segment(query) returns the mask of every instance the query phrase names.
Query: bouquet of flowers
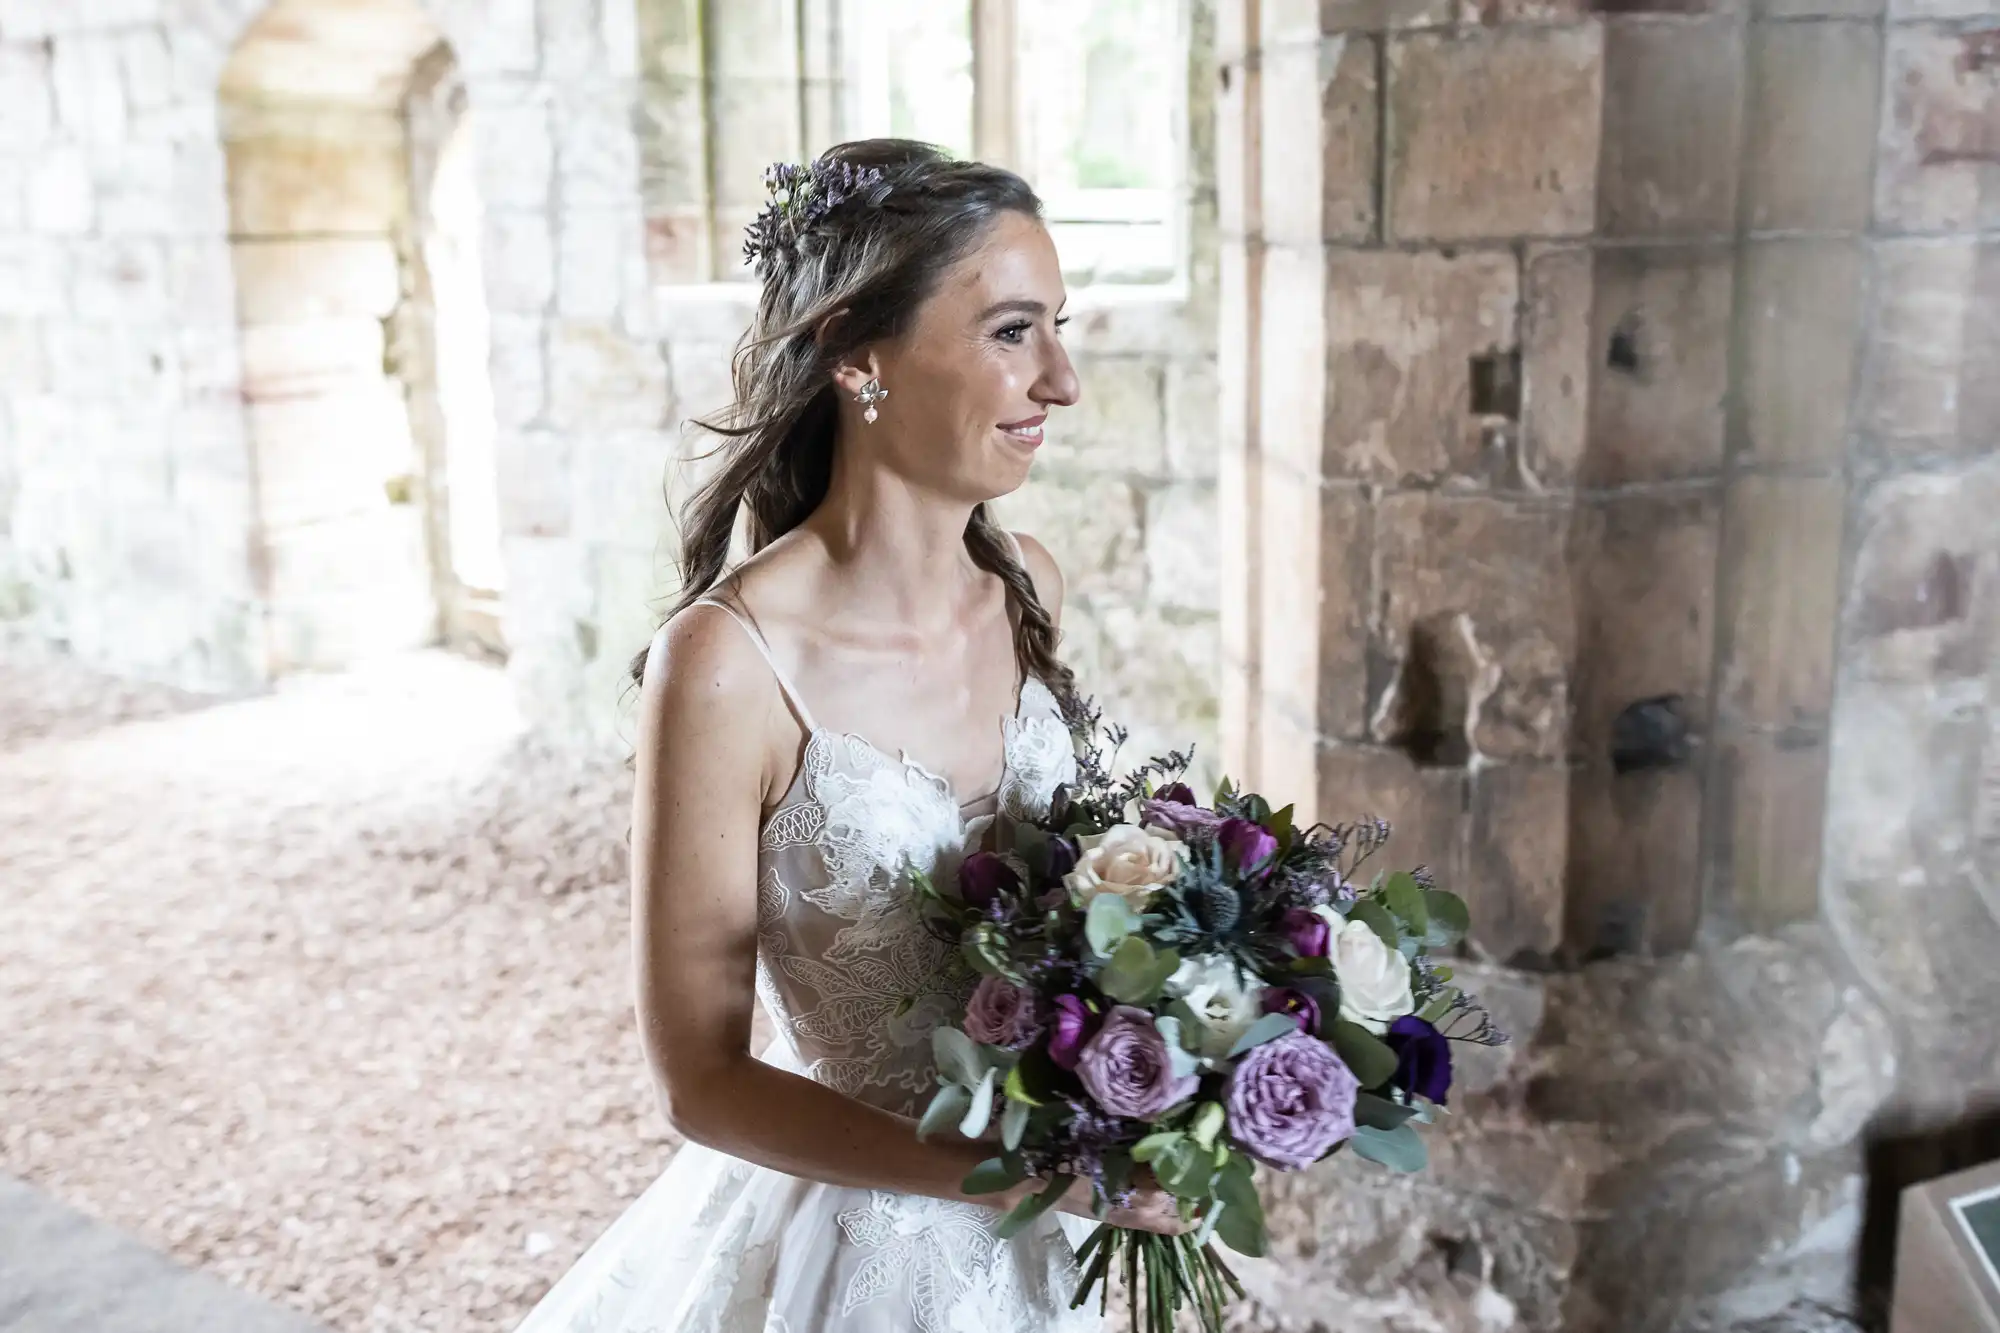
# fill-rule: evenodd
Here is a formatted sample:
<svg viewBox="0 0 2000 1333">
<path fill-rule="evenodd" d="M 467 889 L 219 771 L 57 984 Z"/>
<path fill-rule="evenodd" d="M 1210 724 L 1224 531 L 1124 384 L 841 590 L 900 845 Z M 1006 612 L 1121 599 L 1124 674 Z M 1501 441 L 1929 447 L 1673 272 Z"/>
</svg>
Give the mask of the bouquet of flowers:
<svg viewBox="0 0 2000 1333">
<path fill-rule="evenodd" d="M 1121 1268 L 1136 1327 L 1169 1333 L 1182 1307 L 1218 1333 L 1229 1297 L 1243 1292 L 1213 1243 L 1256 1257 L 1267 1249 L 1257 1170 L 1299 1171 L 1344 1150 L 1398 1172 L 1423 1169 L 1427 1152 L 1417 1129 L 1442 1114 L 1451 1081 L 1453 1040 L 1497 1045 L 1506 1039 L 1431 953 L 1457 943 L 1469 926 L 1465 905 L 1419 870 L 1358 877 L 1390 833 L 1384 822 L 1295 827 L 1293 813 L 1224 782 L 1205 806 L 1181 780 L 1192 756 L 1174 751 L 1114 780 L 1094 709 L 1078 721 L 1078 782 L 1059 790 L 1047 819 L 1010 826 L 1011 844 L 972 853 L 953 884 L 919 884 L 927 919 L 979 974 L 961 1025 L 934 1034 L 940 1084 L 918 1131 L 990 1138 L 997 1119 L 999 1154 L 970 1173 L 967 1192 L 1000 1192 L 1032 1177 L 1049 1182 L 1005 1217 L 1000 1233 L 1010 1236 L 1087 1180 L 1098 1217 L 1125 1201 L 1145 1170 L 1177 1201 L 1189 1231 L 1174 1238 L 1101 1224 L 1078 1251 L 1083 1270 L 1074 1305 L 1098 1290 L 1102 1310 L 1114 1267 Z M 1123 732 L 1101 731 L 1114 757 Z"/>
</svg>

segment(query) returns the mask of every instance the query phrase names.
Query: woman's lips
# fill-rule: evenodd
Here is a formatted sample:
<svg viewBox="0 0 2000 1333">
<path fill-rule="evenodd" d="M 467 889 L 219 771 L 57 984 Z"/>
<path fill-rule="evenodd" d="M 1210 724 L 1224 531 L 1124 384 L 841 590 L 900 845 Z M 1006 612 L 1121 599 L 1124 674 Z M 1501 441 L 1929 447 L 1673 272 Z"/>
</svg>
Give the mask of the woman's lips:
<svg viewBox="0 0 2000 1333">
<path fill-rule="evenodd" d="M 998 429 L 1014 438 L 1031 446 L 1039 446 L 1043 440 L 1043 425 L 1046 420 L 1046 412 L 1022 421 L 1001 424 Z"/>
</svg>

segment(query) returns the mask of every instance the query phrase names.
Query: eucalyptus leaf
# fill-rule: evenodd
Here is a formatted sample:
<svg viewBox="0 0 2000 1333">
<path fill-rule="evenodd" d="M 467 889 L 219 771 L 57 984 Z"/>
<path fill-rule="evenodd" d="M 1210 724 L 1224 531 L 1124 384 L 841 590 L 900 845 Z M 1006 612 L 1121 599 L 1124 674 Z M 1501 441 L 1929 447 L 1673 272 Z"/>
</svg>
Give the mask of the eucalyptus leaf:
<svg viewBox="0 0 2000 1333">
<path fill-rule="evenodd" d="M 1185 1137 L 1183 1133 L 1176 1131 L 1158 1131 L 1143 1137 L 1133 1148 L 1131 1154 L 1133 1160 L 1142 1163 L 1150 1163 L 1163 1153 L 1171 1149 Z"/>
<path fill-rule="evenodd" d="M 1086 914 L 1085 935 L 1091 947 L 1100 958 L 1109 958 L 1124 939 L 1133 934 L 1140 926 L 1141 920 L 1124 898 L 1114 893 L 1105 892 L 1098 895 L 1091 902 Z"/>
<path fill-rule="evenodd" d="M 1417 1116 L 1418 1108 L 1411 1106 L 1406 1106 L 1369 1092 L 1360 1092 L 1356 1098 L 1355 1118 L 1358 1125 L 1383 1130 L 1392 1130 Z"/>
<path fill-rule="evenodd" d="M 1144 939 L 1129 935 L 1117 948 L 1097 979 L 1098 986 L 1107 995 L 1118 1002 L 1144 1006 L 1158 996 L 1166 981 L 1179 966 L 1179 956 L 1172 948 L 1156 951 Z"/>
<path fill-rule="evenodd" d="M 1019 1149 L 1030 1121 L 1032 1109 L 1028 1103 L 1010 1099 L 1002 1116 L 1002 1144 L 1010 1153 Z"/>
<path fill-rule="evenodd" d="M 1000 1192 L 1013 1186 L 1025 1178 L 1021 1172 L 1002 1158 L 992 1158 L 979 1163 L 964 1179 L 961 1187 L 966 1194 L 984 1194 Z"/>
<path fill-rule="evenodd" d="M 1385 883 L 1382 893 L 1384 903 L 1410 933 L 1423 937 L 1429 923 L 1429 915 L 1422 886 L 1408 872 L 1400 872 L 1391 875 Z"/>
<path fill-rule="evenodd" d="M 1023 1070 L 1020 1064 L 1009 1070 L 1003 1088 L 1004 1095 L 1011 1105 L 1019 1105 L 1025 1107 L 1040 1106 L 1044 1101 L 1029 1090 Z"/>
<path fill-rule="evenodd" d="M 1456 988 L 1446 987 L 1438 992 L 1418 1013 L 1417 1017 L 1428 1023 L 1436 1024 L 1449 1012 L 1452 1004 L 1459 993 Z"/>
<path fill-rule="evenodd" d="M 1377 901 L 1368 899 L 1355 902 L 1350 908 L 1347 914 L 1349 921 L 1363 921 L 1390 949 L 1399 949 L 1401 933 L 1391 913 Z"/>
<path fill-rule="evenodd" d="M 1434 928 L 1441 928 L 1449 933 L 1452 939 L 1462 938 L 1470 930 L 1470 913 L 1463 900 L 1449 891 L 1434 888 L 1424 891 L 1424 900 Z"/>
<path fill-rule="evenodd" d="M 959 1128 L 962 1135 L 967 1138 L 976 1138 L 983 1134 L 990 1123 L 999 1071 L 989 1067 L 971 1092 L 969 1106 Z"/>
<path fill-rule="evenodd" d="M 1217 1174 L 1214 1187 L 1216 1198 L 1261 1215 L 1262 1209 L 1261 1200 L 1255 1188 L 1253 1171 L 1248 1159 L 1238 1156 Z"/>
<path fill-rule="evenodd" d="M 990 1064 L 980 1047 L 963 1030 L 942 1025 L 933 1032 L 933 1054 L 940 1077 L 969 1091 L 980 1083 Z"/>
<path fill-rule="evenodd" d="M 1383 1130 L 1365 1126 L 1358 1127 L 1352 1141 L 1355 1154 L 1398 1172 L 1411 1173 L 1423 1170 L 1428 1161 L 1427 1149 L 1421 1137 L 1412 1126 L 1406 1123 L 1392 1130 Z"/>
<path fill-rule="evenodd" d="M 1291 1014 L 1273 1013 L 1262 1016 L 1243 1033 L 1227 1052 L 1225 1058 L 1232 1059 L 1260 1045 L 1298 1030 L 1297 1020 Z"/>
<path fill-rule="evenodd" d="M 1163 1188 L 1179 1197 L 1204 1197 L 1208 1191 L 1209 1178 L 1212 1172 L 1211 1160 L 1206 1152 L 1190 1139 L 1184 1137 L 1154 1161 L 1154 1170 Z"/>
<path fill-rule="evenodd" d="M 1212 1101 L 1203 1104 L 1192 1120 L 1189 1131 L 1190 1136 L 1197 1144 L 1208 1147 L 1213 1145 L 1217 1134 L 1224 1126 L 1226 1115 L 1223 1105 Z"/>
<path fill-rule="evenodd" d="M 1204 1211 L 1204 1216 L 1199 1229 L 1194 1233 L 1193 1244 L 1198 1249 L 1204 1248 L 1212 1241 L 1221 1216 L 1228 1206 L 1219 1199 L 1209 1203 Z"/>
<path fill-rule="evenodd" d="M 1058 1175 L 1041 1191 L 1022 1200 L 998 1225 L 994 1234 L 1001 1239 L 1010 1239 L 1060 1200 L 1075 1178 L 1069 1175 Z"/>
<path fill-rule="evenodd" d="M 1216 1224 L 1216 1236 L 1232 1250 L 1249 1257 L 1263 1257 L 1268 1249 L 1265 1227 L 1261 1216 L 1252 1216 L 1241 1208 L 1231 1206 L 1223 1210 Z"/>
<path fill-rule="evenodd" d="M 971 1104 L 971 1096 L 963 1087 L 946 1082 L 939 1087 L 918 1126 L 917 1135 L 920 1140 L 930 1138 L 961 1121 Z"/>
<path fill-rule="evenodd" d="M 1357 1024 L 1344 1020 L 1337 1020 L 1333 1023 L 1332 1042 L 1336 1052 L 1359 1082 L 1362 1088 L 1373 1088 L 1385 1084 L 1392 1077 L 1399 1062 L 1395 1052 L 1371 1033 Z"/>
</svg>

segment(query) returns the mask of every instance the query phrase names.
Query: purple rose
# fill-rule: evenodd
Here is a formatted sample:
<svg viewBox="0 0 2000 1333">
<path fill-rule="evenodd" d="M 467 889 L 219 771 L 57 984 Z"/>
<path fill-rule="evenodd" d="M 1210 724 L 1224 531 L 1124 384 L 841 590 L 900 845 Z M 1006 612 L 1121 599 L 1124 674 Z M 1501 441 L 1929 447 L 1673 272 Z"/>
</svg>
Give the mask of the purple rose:
<svg viewBox="0 0 2000 1333">
<path fill-rule="evenodd" d="M 1319 1033 L 1320 1013 L 1317 1002 L 1309 995 L 1292 987 L 1270 987 L 1263 992 L 1261 1000 L 1263 1013 L 1282 1013 L 1295 1017 L 1301 1032 L 1310 1036 Z"/>
<path fill-rule="evenodd" d="M 1326 919 L 1317 913 L 1305 908 L 1289 908 L 1283 915 L 1282 930 L 1299 957 L 1326 957 L 1329 951 L 1330 929 Z"/>
<path fill-rule="evenodd" d="M 1427 1021 L 1408 1015 L 1396 1019 L 1390 1024 L 1384 1040 L 1398 1056 L 1398 1064 L 1390 1082 L 1409 1093 L 1443 1105 L 1452 1080 L 1452 1059 L 1449 1040 Z"/>
<path fill-rule="evenodd" d="M 1110 1009 L 1098 1034 L 1084 1047 L 1076 1069 L 1080 1080 L 1101 1108 L 1110 1114 L 1137 1119 L 1152 1119 L 1193 1095 L 1199 1083 L 1196 1075 L 1175 1076 L 1165 1039 L 1146 1010 L 1120 1005 Z"/>
<path fill-rule="evenodd" d="M 1266 830 L 1252 821 L 1232 817 L 1223 822 L 1217 835 L 1226 862 L 1238 875 L 1248 877 L 1265 869 L 1277 850 L 1277 840 Z"/>
<path fill-rule="evenodd" d="M 1155 799 L 1187 806 L 1198 806 L 1199 802 L 1191 788 L 1186 783 L 1176 782 L 1167 785 L 1155 794 Z"/>
<path fill-rule="evenodd" d="M 1066 1070 L 1075 1070 L 1086 1043 L 1095 1035 L 1097 1028 L 1096 1018 L 1079 998 L 1073 995 L 1060 995 L 1054 1001 L 1055 1009 L 1048 1047 L 1048 1052 L 1053 1063 Z"/>
<path fill-rule="evenodd" d="M 1193 803 L 1167 799 L 1163 794 L 1141 802 L 1141 817 L 1144 824 L 1166 829 L 1184 838 L 1193 834 L 1211 832 L 1224 824 L 1224 817 Z"/>
<path fill-rule="evenodd" d="M 987 975 L 978 983 L 968 1003 L 964 1031 L 976 1041 L 1015 1050 L 1025 1049 L 1039 1037 L 1043 1029 L 1038 1002 L 1033 992 L 999 977 Z"/>
<path fill-rule="evenodd" d="M 1359 1088 L 1357 1079 L 1327 1044 L 1300 1032 L 1261 1044 L 1247 1053 L 1231 1074 L 1224 1094 L 1230 1133 L 1253 1156 L 1279 1169 L 1304 1169 L 1354 1133 L 1354 1105 Z"/>
<path fill-rule="evenodd" d="M 1018 888 L 1019 879 L 1012 867 L 1001 857 L 991 852 L 979 851 L 968 856 L 961 865 L 959 873 L 960 897 L 967 905 L 981 910 L 995 901 L 1003 890 L 1010 892 Z"/>
</svg>

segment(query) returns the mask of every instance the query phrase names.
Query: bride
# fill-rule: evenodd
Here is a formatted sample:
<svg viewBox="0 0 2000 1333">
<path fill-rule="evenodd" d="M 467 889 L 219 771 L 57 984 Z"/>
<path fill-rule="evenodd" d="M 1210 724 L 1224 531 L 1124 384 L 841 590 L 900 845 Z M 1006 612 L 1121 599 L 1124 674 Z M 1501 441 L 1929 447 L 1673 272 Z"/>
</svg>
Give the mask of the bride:
<svg viewBox="0 0 2000 1333">
<path fill-rule="evenodd" d="M 1043 812 L 1074 764 L 1064 713 L 1072 676 L 1055 656 L 1062 578 L 1042 545 L 999 529 L 984 504 L 1025 482 L 1050 409 L 1077 401 L 1077 380 L 1060 340 L 1063 281 L 1036 196 L 1018 176 L 904 141 L 862 141 L 766 174 L 773 196 L 745 245 L 763 285 L 754 324 L 739 353 L 721 463 L 684 516 L 681 601 L 634 668 L 641 690 L 632 866 L 638 1012 L 644 1047 L 671 1119 L 688 1141 L 660 1178 L 546 1295 L 521 1333 L 1023 1333 L 1096 1327 L 1096 1314 L 1068 1310 L 1076 1274 L 1069 1239 L 1088 1231 L 1089 1201 L 1078 1192 L 1011 1241 L 994 1235 L 1002 1211 L 1041 1184 L 967 1197 L 959 1182 L 991 1149 L 951 1137 L 920 1143 L 913 1129 L 934 1085 L 930 1032 L 962 1011 L 947 948 L 924 930 L 910 907 L 910 871 L 944 881 L 994 823 Z M 1172 1200 L 1149 1181 L 1110 1215 L 1120 1226 L 1179 1231 Z M 759 1057 L 749 1053 L 754 995 L 761 997 L 780 1035 Z M 750 557 L 725 572 L 732 531 L 744 509 Z"/>
</svg>

